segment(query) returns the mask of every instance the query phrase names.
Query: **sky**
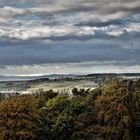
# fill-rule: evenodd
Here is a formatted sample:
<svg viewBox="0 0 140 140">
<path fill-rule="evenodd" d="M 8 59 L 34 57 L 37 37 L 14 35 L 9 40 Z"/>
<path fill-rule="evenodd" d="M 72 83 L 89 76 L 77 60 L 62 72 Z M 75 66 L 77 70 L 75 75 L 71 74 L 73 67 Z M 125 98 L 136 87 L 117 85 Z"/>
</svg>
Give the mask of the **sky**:
<svg viewBox="0 0 140 140">
<path fill-rule="evenodd" d="M 140 72 L 140 0 L 65 0 L 0 0 L 0 75 L 9 76 L 24 76 L 56 74 L 76 74 L 99 73 L 108 73 L 110 72 L 115 73 Z"/>
</svg>

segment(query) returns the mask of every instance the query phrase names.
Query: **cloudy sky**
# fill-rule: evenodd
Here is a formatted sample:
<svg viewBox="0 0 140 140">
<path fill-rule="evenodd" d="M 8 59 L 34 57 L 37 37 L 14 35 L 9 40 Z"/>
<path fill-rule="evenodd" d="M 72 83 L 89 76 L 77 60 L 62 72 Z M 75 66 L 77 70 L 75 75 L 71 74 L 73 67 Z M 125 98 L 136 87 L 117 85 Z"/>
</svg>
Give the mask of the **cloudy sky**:
<svg viewBox="0 0 140 140">
<path fill-rule="evenodd" d="M 140 0 L 68 0 L 0 0 L 0 75 L 31 75 L 56 74 L 62 74 L 71 73 L 75 74 L 80 73 L 80 74 L 106 72 L 140 72 Z"/>
</svg>

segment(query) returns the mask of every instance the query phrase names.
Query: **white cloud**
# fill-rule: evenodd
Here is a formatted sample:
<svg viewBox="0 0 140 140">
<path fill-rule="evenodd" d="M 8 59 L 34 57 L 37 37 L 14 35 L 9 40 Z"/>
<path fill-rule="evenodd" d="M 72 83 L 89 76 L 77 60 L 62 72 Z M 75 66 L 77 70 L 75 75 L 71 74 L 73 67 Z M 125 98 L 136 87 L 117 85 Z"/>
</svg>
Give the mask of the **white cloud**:
<svg viewBox="0 0 140 140">
<path fill-rule="evenodd" d="M 72 63 L 64 64 L 66 63 L 60 64 L 53 64 L 39 65 L 25 66 L 27 65 L 21 66 L 8 66 L 4 68 L 0 68 L 0 71 L 1 75 L 8 76 L 22 76 L 20 75 L 29 76 L 48 75 L 51 74 L 81 74 L 98 73 L 131 73 L 140 72 L 140 66 L 138 65 L 132 65 L 128 66 L 116 64 L 119 62 L 111 61 L 107 61 L 109 62 L 96 62 L 78 63 Z M 126 64 L 123 61 L 119 63 Z"/>
<path fill-rule="evenodd" d="M 52 37 L 74 36 L 78 36 L 81 37 L 79 36 L 90 35 L 94 35 L 94 31 L 91 29 L 87 27 L 75 28 L 77 27 L 67 26 L 69 27 L 65 26 L 51 27 L 47 26 L 45 27 L 36 27 L 19 29 L 13 28 L 4 28 L 0 29 L 0 36 L 3 37 L 15 38 L 17 39 L 26 40 L 36 38 L 47 38 L 45 39 Z"/>
<path fill-rule="evenodd" d="M 118 37 L 126 33 L 126 32 L 130 33 L 131 32 L 140 32 L 140 24 L 138 23 L 133 23 L 126 25 L 128 26 L 119 25 L 121 26 L 116 25 L 112 25 L 103 27 L 96 27 L 84 26 L 78 27 L 70 25 L 53 26 L 43 26 L 42 28 L 41 24 L 36 26 L 31 22 L 32 25 L 31 25 L 24 27 L 24 26 L 19 28 L 15 27 L 10 27 L 4 26 L 6 27 L 0 26 L 0 36 L 3 37 L 19 39 L 24 40 L 32 39 L 36 38 L 41 39 L 39 38 L 44 38 L 49 39 L 55 37 L 72 37 L 93 36 L 97 36 L 95 35 L 99 33 L 98 32 L 102 33 L 103 35 L 107 35 L 111 36 Z M 21 24 L 23 24 L 22 22 Z"/>
</svg>

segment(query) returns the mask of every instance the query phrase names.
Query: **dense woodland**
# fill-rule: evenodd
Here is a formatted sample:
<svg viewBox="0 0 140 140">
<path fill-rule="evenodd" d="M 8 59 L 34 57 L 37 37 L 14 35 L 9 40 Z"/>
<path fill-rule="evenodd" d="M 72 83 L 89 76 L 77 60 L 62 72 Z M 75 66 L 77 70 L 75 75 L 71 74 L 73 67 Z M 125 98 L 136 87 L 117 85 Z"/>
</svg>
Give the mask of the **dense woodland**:
<svg viewBox="0 0 140 140">
<path fill-rule="evenodd" d="M 36 94 L 28 95 L 18 95 L 20 94 L 8 95 L 0 94 L 0 140 L 140 140 L 140 80 L 134 81 L 126 80 L 112 79 L 109 83 L 93 90 L 89 89 L 81 89 L 73 88 L 71 96 L 64 92 L 60 93 L 55 92 L 52 90 L 47 91 L 39 90 Z"/>
</svg>

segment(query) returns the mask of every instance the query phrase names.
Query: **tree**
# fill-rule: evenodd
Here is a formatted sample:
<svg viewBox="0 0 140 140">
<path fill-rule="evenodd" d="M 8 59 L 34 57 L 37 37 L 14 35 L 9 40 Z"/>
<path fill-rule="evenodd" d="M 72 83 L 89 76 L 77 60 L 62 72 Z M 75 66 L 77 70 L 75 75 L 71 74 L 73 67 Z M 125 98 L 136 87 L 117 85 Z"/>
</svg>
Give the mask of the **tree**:
<svg viewBox="0 0 140 140">
<path fill-rule="evenodd" d="M 36 136 L 35 131 L 37 128 L 38 123 L 39 125 L 39 116 L 38 114 L 36 101 L 35 97 L 31 96 L 20 96 L 19 98 L 13 99 L 3 100 L 5 101 L 0 102 L 0 139 L 5 140 L 9 139 L 16 140 L 18 139 L 21 140 L 35 139 Z"/>
</svg>

